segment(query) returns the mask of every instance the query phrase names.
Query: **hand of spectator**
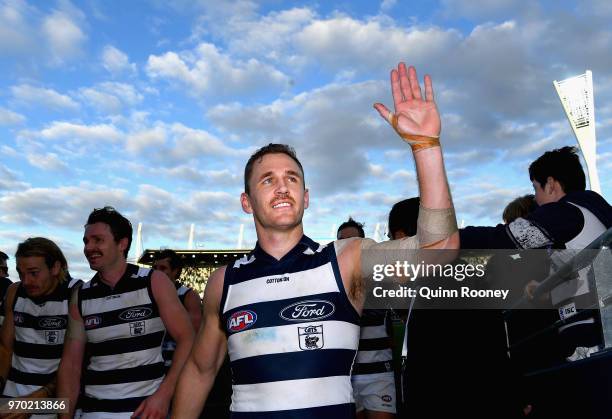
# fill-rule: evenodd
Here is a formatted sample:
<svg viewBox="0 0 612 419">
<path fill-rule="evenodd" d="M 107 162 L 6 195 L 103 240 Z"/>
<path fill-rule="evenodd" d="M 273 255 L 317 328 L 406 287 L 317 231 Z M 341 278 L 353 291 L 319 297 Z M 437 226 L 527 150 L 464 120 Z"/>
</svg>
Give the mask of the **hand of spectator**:
<svg viewBox="0 0 612 419">
<path fill-rule="evenodd" d="M 407 69 L 405 64 L 400 62 L 397 69 L 391 70 L 391 86 L 395 110 L 394 114 L 384 105 L 378 102 L 374 106 L 379 114 L 393 126 L 396 117 L 394 129 L 401 135 L 412 135 L 439 138 L 441 127 L 440 117 L 434 99 L 434 95 L 431 77 L 427 74 L 424 79 L 425 85 L 425 97 L 423 97 L 415 69 L 412 65 Z"/>
<path fill-rule="evenodd" d="M 144 419 L 166 419 L 170 405 L 170 398 L 165 396 L 158 388 L 158 390 L 142 402 L 134 412 L 131 417 L 133 419 L 137 418 Z"/>
</svg>

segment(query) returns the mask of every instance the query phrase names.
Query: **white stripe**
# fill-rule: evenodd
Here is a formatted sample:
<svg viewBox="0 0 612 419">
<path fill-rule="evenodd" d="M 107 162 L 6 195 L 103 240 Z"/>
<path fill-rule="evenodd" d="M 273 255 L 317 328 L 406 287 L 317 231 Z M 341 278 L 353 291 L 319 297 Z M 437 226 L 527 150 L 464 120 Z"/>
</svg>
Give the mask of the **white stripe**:
<svg viewBox="0 0 612 419">
<path fill-rule="evenodd" d="M 163 362 L 160 347 L 153 348 L 140 351 L 126 352 L 119 355 L 92 356 L 87 370 L 98 371 L 104 371 L 120 369 L 132 368 L 144 365 L 153 364 L 159 362 Z"/>
<path fill-rule="evenodd" d="M 369 339 L 386 338 L 388 337 L 385 325 L 381 325 L 377 326 L 362 326 L 360 335 L 361 339 Z"/>
<path fill-rule="evenodd" d="M 29 394 L 41 388 L 41 386 L 35 385 L 27 385 L 16 383 L 11 380 L 7 380 L 4 390 L 3 389 L 3 394 L 11 397 L 24 396 Z"/>
<path fill-rule="evenodd" d="M 370 374 L 355 375 L 351 376 L 351 382 L 375 382 L 384 380 L 386 381 L 391 380 L 394 384 L 394 372 L 390 371 L 391 372 L 386 372 Z"/>
<path fill-rule="evenodd" d="M 105 385 L 85 385 L 85 393 L 87 396 L 99 399 L 114 399 L 114 400 L 127 398 L 148 396 L 154 393 L 159 387 L 164 377 L 158 379 L 126 383 Z"/>
<path fill-rule="evenodd" d="M 231 335 L 228 340 L 229 355 L 232 361 L 254 356 L 302 351 L 299 345 L 300 341 L 297 327 L 305 327 L 309 325 L 323 325 L 323 349 L 347 349 L 356 350 L 359 332 L 359 326 L 347 322 L 339 321 L 319 321 L 321 322 L 304 323 L 247 330 Z"/>
<path fill-rule="evenodd" d="M 324 293 L 339 292 L 335 278 L 331 262 L 312 269 L 291 273 L 281 273 L 269 276 L 256 278 L 229 286 L 226 301 L 223 310 L 224 313 L 237 307 L 248 304 L 252 304 L 269 301 L 275 301 Z M 267 279 L 289 277 L 288 281 L 270 283 L 266 283 Z"/>
<path fill-rule="evenodd" d="M 151 270 L 151 268 L 141 267 L 140 266 L 136 274 L 132 274 L 131 277 L 132 278 L 146 277 L 149 273 Z"/>
<path fill-rule="evenodd" d="M 131 307 L 146 305 L 151 303 L 147 287 L 134 291 L 111 295 L 99 298 L 82 300 L 82 306 L 83 316 L 102 313 L 115 310 L 127 309 Z"/>
<path fill-rule="evenodd" d="M 392 361 L 392 349 L 386 349 L 384 350 L 362 351 L 358 351 L 356 359 L 356 363 L 366 363 L 383 362 Z"/>
<path fill-rule="evenodd" d="M 67 314 L 67 305 L 66 301 L 48 301 L 39 306 L 29 299 L 27 298 L 18 297 L 15 306 L 15 311 L 27 313 L 35 317 L 42 316 L 58 316 L 63 314 Z"/>
<path fill-rule="evenodd" d="M 307 379 L 279 381 L 275 382 L 244 385 L 234 385 L 233 389 L 231 410 L 237 412 L 277 411 L 318 407 L 350 403 L 354 402 L 351 383 L 349 376 L 333 376 Z"/>
<path fill-rule="evenodd" d="M 96 329 L 87 330 L 87 337 L 89 342 L 94 343 L 103 342 L 122 338 L 139 337 L 131 335 L 130 323 L 125 323 L 112 325 Z M 154 318 L 145 320 L 145 335 L 165 330 L 163 322 L 158 316 Z M 129 348 L 116 348 L 119 350 L 129 350 Z M 135 322 L 142 321 L 143 320 L 139 320 Z"/>
<path fill-rule="evenodd" d="M 18 356 L 13 353 L 11 363 L 12 367 L 22 372 L 40 374 L 49 374 L 55 372 L 58 368 L 60 359 L 43 359 L 22 357 Z"/>
<path fill-rule="evenodd" d="M 38 330 L 16 326 L 15 329 L 15 339 L 20 342 L 27 344 L 49 344 L 46 340 L 45 334 L 45 330 Z M 52 345 L 59 344 L 63 344 L 66 329 L 54 329 L 52 330 L 46 330 L 49 331 L 58 332 L 57 341 Z"/>
</svg>

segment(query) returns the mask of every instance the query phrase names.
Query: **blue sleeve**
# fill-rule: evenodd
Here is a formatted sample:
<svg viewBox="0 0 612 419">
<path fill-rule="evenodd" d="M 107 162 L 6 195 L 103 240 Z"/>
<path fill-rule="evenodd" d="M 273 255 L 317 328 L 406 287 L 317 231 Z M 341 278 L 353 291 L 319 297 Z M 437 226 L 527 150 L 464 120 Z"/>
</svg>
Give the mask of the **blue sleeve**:
<svg viewBox="0 0 612 419">
<path fill-rule="evenodd" d="M 536 226 L 549 237 L 551 242 L 555 244 L 564 244 L 576 237 L 582 230 L 584 226 L 584 218 L 581 211 L 575 206 L 567 202 L 554 202 L 539 207 L 532 213 L 527 218 L 532 224 Z"/>
<path fill-rule="evenodd" d="M 508 234 L 506 226 L 499 223 L 496 227 L 474 227 L 470 226 L 460 230 L 460 245 L 462 249 L 513 249 L 517 247 Z"/>
</svg>

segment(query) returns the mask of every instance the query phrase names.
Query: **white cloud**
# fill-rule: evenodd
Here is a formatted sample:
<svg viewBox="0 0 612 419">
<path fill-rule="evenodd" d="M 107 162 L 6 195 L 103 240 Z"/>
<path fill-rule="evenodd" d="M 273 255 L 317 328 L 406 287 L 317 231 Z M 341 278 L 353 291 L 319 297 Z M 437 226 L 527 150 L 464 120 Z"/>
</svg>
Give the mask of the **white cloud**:
<svg viewBox="0 0 612 419">
<path fill-rule="evenodd" d="M 149 56 L 146 69 L 149 76 L 154 79 L 165 79 L 171 82 L 177 82 L 188 89 L 188 93 L 209 98 L 217 96 L 224 97 L 235 95 L 246 95 L 261 92 L 269 92 L 270 88 L 277 91 L 284 89 L 288 84 L 289 80 L 287 76 L 271 66 L 252 58 L 245 61 L 232 60 L 229 56 L 220 52 L 215 45 L 208 43 L 202 43 L 192 52 L 187 52 L 180 54 L 171 51 L 159 56 L 155 55 Z"/>
<path fill-rule="evenodd" d="M 57 154 L 53 153 L 37 154 L 27 154 L 26 157 L 29 163 L 34 166 L 42 170 L 50 172 L 54 172 L 58 171 L 62 172 L 66 172 L 69 170 L 68 165 L 59 158 Z"/>
<path fill-rule="evenodd" d="M 108 71 L 113 74 L 118 74 L 123 72 L 136 73 L 136 64 L 129 62 L 129 57 L 122 51 L 111 45 L 106 45 L 103 50 L 101 57 L 103 67 Z"/>
<path fill-rule="evenodd" d="M 75 139 L 94 143 L 99 141 L 108 142 L 115 142 L 119 140 L 124 136 L 115 126 L 108 124 L 86 125 L 67 122 L 59 122 L 55 121 L 48 127 L 43 129 L 37 134 L 44 139 Z"/>
<path fill-rule="evenodd" d="M 398 26 L 390 26 L 385 22 L 372 19 L 363 21 L 346 16 L 339 16 L 324 20 L 314 20 L 295 36 L 296 44 L 301 52 L 307 55 L 312 62 L 320 62 L 333 69 L 357 68 L 378 71 L 393 67 L 399 61 L 408 57 L 411 63 L 417 65 L 431 62 L 460 41 L 460 35 L 456 30 L 432 27 L 423 29 L 415 28 L 406 29 Z"/>
<path fill-rule="evenodd" d="M 32 13 L 34 13 L 25 1 L 15 0 L 5 0 L 0 3 L 0 51 L 4 54 L 12 54 L 19 55 L 24 54 L 25 51 L 29 51 L 34 45 L 32 37 L 33 29 L 29 22 Z"/>
<path fill-rule="evenodd" d="M 26 120 L 25 116 L 2 107 L 0 107 L 0 125 L 15 125 L 22 124 Z"/>
<path fill-rule="evenodd" d="M 25 104 L 31 107 L 37 107 L 41 106 L 55 110 L 77 110 L 79 107 L 78 103 L 68 96 L 59 93 L 52 89 L 42 88 L 24 84 L 10 87 L 13 96 L 17 102 Z"/>
<path fill-rule="evenodd" d="M 79 25 L 78 20 L 82 17 L 82 13 L 76 9 L 70 6 L 67 10 L 56 10 L 44 19 L 41 28 L 43 37 L 48 43 L 51 55 L 52 64 L 60 65 L 82 54 L 82 49 L 87 37 Z"/>
<path fill-rule="evenodd" d="M 166 140 L 166 134 L 164 128 L 160 126 L 154 128 L 132 134 L 127 137 L 126 149 L 130 152 L 135 153 L 139 153 L 148 148 L 151 149 L 162 147 Z"/>
<path fill-rule="evenodd" d="M 102 112 L 112 114 L 117 114 L 127 107 L 132 107 L 142 102 L 145 97 L 135 89 L 134 86 L 125 83 L 111 82 L 103 82 L 92 87 L 79 89 L 79 95 L 83 98 L 83 102 L 97 109 Z"/>
<path fill-rule="evenodd" d="M 380 7 L 381 11 L 386 12 L 387 12 L 395 6 L 397 1 L 395 0 L 383 0 L 381 3 Z"/>
<path fill-rule="evenodd" d="M 29 187 L 28 184 L 19 180 L 19 174 L 0 163 L 0 191 L 9 190 L 19 189 L 23 189 Z"/>
</svg>

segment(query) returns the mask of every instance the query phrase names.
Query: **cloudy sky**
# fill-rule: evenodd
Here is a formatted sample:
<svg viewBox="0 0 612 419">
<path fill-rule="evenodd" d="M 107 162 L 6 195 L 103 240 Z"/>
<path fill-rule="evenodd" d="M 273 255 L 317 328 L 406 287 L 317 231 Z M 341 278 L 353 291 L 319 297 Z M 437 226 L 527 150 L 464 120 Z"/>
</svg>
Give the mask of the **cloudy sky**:
<svg viewBox="0 0 612 419">
<path fill-rule="evenodd" d="M 243 167 L 251 152 L 270 141 L 293 144 L 304 165 L 312 202 L 304 220 L 307 234 L 323 242 L 331 238 L 331 230 L 350 215 L 366 224 L 367 235 L 374 237 L 377 223 L 382 237 L 387 212 L 394 202 L 417 193 L 411 150 L 379 119 L 371 104 L 378 101 L 391 105 L 388 72 L 400 59 L 416 66 L 420 75 L 431 73 L 443 124 L 442 136 L 449 178 L 459 219 L 467 225 L 491 225 L 499 222 L 503 207 L 512 198 L 531 191 L 526 167 L 545 150 L 576 143 L 551 82 L 592 69 L 594 77 L 600 176 L 604 197 L 612 198 L 612 28 L 612 3 L 607 0 L 565 2 L 509 0 L 441 0 L 327 1 L 323 2 L 224 0 L 94 1 L 42 1 L 0 0 L 0 248 L 12 255 L 18 242 L 30 236 L 45 235 L 59 242 L 77 276 L 90 277 L 82 251 L 82 227 L 91 209 L 112 204 L 143 230 L 143 248 L 186 247 L 191 223 L 195 225 L 195 245 L 202 249 L 235 248 L 241 224 L 245 225 L 244 246 L 252 246 L 255 238 L 252 220 L 239 206 Z M 11 260 L 11 277 L 17 277 Z"/>
</svg>

